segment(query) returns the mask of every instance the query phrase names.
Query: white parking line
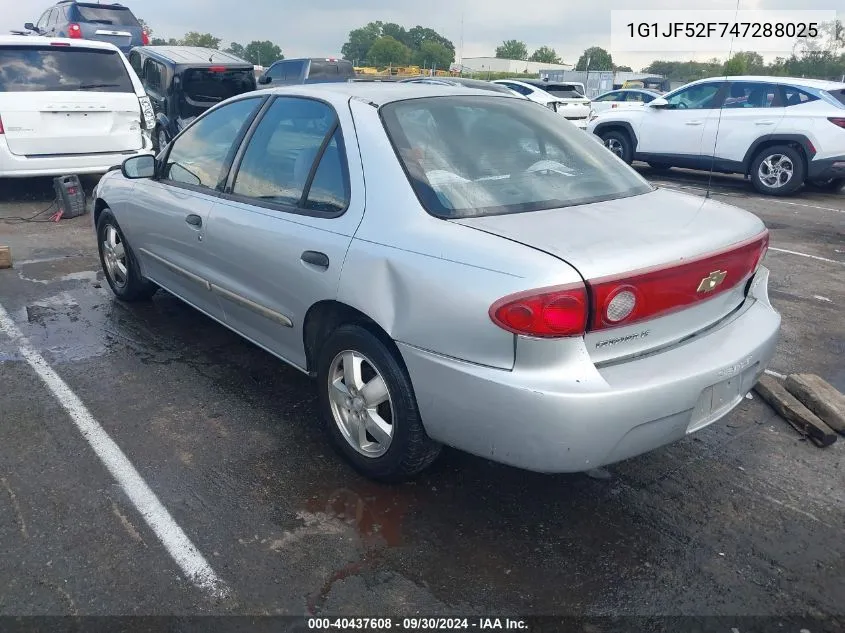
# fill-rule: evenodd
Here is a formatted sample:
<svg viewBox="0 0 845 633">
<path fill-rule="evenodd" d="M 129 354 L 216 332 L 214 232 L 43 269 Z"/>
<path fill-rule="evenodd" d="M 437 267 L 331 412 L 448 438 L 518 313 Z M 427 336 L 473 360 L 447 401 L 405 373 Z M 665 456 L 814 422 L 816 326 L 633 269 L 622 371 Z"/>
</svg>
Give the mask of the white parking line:
<svg viewBox="0 0 845 633">
<path fill-rule="evenodd" d="M 755 200 L 819 210 L 845 214 L 845 209 L 842 209 L 788 201 L 773 197 L 765 197 L 750 195 L 743 195 L 744 198 Z M 654 184 L 666 189 L 699 191 L 707 192 L 707 188 L 702 186 L 680 184 L 675 182 L 651 181 Z M 728 194 L 721 192 L 716 188 L 711 188 L 712 195 L 720 195 L 728 197 L 736 197 L 733 193 Z M 731 187 L 734 189 L 739 189 L 739 187 Z"/>
<path fill-rule="evenodd" d="M 32 345 L 14 323 L 4 308 L 0 304 L 0 330 L 6 333 L 18 347 L 21 354 L 72 419 L 78 429 L 176 563 L 193 584 L 214 598 L 222 598 L 229 594 L 228 587 L 218 577 L 203 556 L 193 544 L 146 483 L 119 447 L 89 412 L 81 401 Z"/>
<path fill-rule="evenodd" d="M 818 256 L 795 251 L 773 247 L 769 246 L 768 250 L 783 253 L 790 254 L 825 262 L 838 264 L 845 265 L 845 261 L 841 261 Z"/>
</svg>

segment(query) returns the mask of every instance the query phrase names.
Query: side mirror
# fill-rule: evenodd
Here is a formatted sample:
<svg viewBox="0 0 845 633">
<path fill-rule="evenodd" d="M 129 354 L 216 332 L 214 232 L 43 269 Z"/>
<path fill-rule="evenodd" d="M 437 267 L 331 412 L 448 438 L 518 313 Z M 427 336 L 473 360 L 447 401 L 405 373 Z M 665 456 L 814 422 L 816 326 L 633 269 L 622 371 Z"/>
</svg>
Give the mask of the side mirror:
<svg viewBox="0 0 845 633">
<path fill-rule="evenodd" d="M 658 97 L 651 101 L 648 105 L 655 108 L 666 108 L 669 104 L 666 99 L 662 97 Z"/>
<path fill-rule="evenodd" d="M 121 171 L 124 177 L 128 179 L 142 179 L 155 177 L 155 158 L 151 155 L 142 155 L 129 158 L 124 161 L 121 167 Z"/>
<path fill-rule="evenodd" d="M 271 84 L 272 78 L 266 75 L 262 75 L 258 80 L 258 84 L 263 85 Z"/>
<path fill-rule="evenodd" d="M 25 29 L 31 31 L 38 32 L 38 30 L 34 24 L 30 22 L 26 22 L 24 26 Z"/>
</svg>

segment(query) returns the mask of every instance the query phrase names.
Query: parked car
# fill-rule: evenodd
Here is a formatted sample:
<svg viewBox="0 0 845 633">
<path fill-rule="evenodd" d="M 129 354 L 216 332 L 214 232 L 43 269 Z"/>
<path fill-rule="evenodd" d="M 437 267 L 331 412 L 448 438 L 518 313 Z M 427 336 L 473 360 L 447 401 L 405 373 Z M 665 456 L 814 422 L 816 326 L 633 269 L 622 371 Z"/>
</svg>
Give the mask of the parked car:
<svg viewBox="0 0 845 633">
<path fill-rule="evenodd" d="M 589 112 L 589 101 L 586 99 L 587 107 L 582 106 L 585 99 L 582 95 L 573 99 L 568 97 L 559 97 L 551 94 L 544 89 L 522 80 L 502 79 L 504 80 L 495 80 L 491 83 L 502 85 L 524 96 L 528 99 L 545 106 L 562 115 L 579 128 L 585 129 Z"/>
<path fill-rule="evenodd" d="M 626 162 L 641 160 L 660 170 L 674 166 L 747 175 L 757 191 L 771 195 L 793 194 L 805 181 L 829 190 L 839 190 L 845 183 L 845 83 L 795 78 L 739 76 L 705 79 L 690 83 L 662 97 L 655 98 L 643 108 L 604 111 L 590 121 L 589 130 L 600 137 L 608 148 Z"/>
<path fill-rule="evenodd" d="M 156 152 L 162 148 L 194 119 L 211 107 L 233 96 L 257 89 L 253 65 L 235 56 L 215 49 L 181 46 L 150 46 L 133 49 L 129 55 L 129 62 L 141 79 L 144 89 L 151 100 L 156 119 L 153 140 Z"/>
<path fill-rule="evenodd" d="M 273 87 L 283 85 L 292 85 L 314 83 L 345 82 L 355 78 L 354 66 L 351 61 L 333 58 L 301 58 L 283 60 L 273 63 L 259 79 L 258 83 L 265 87 Z"/>
<path fill-rule="evenodd" d="M 152 107 L 135 73 L 114 45 L 94 41 L 46 38 L 38 36 L 0 36 L 0 177 L 16 177 L 103 173 L 129 156 L 152 152 L 150 132 L 154 125 Z"/>
<path fill-rule="evenodd" d="M 50 37 L 64 37 L 74 39 L 84 39 L 107 42 L 115 45 L 126 54 L 135 46 L 144 46 L 150 44 L 149 35 L 129 8 L 117 3 L 105 4 L 90 2 L 78 2 L 74 0 L 61 0 L 44 12 L 36 24 L 27 23 L 24 28 L 39 35 Z"/>
<path fill-rule="evenodd" d="M 671 88 L 671 83 L 669 79 L 661 77 L 648 77 L 646 78 L 634 79 L 625 81 L 621 87 L 624 89 L 641 89 L 653 91 L 660 93 L 668 92 Z"/>
<path fill-rule="evenodd" d="M 558 111 L 580 128 L 585 129 L 591 109 L 591 100 L 586 96 L 586 90 L 584 84 L 579 82 L 565 82 L 531 79 L 526 79 L 522 81 L 530 86 L 539 88 L 559 99 Z"/>
<path fill-rule="evenodd" d="M 461 77 L 421 77 L 400 80 L 403 83 L 408 83 L 472 88 L 506 94 L 513 96 L 522 96 L 521 94 L 507 87 L 493 82 Z"/>
<path fill-rule="evenodd" d="M 660 96 L 660 93 L 654 91 L 638 89 L 621 89 L 607 92 L 593 99 L 591 103 L 591 117 L 601 112 L 612 109 L 617 109 L 638 108 Z"/>
<path fill-rule="evenodd" d="M 586 135 L 560 122 L 557 114 L 516 97 L 465 88 L 376 83 L 348 83 L 262 91 L 236 97 L 202 114 L 157 157 L 134 158 L 101 180 L 96 190 L 93 218 L 105 277 L 116 296 L 125 302 L 146 299 L 160 286 L 317 380 L 320 414 L 336 447 L 358 469 L 374 479 L 406 478 L 426 468 L 444 444 L 504 463 L 541 472 L 582 471 L 634 456 L 695 432 L 728 414 L 753 386 L 774 353 L 781 319 L 767 297 L 768 271 L 760 264 L 768 244 L 768 231 L 757 216 L 723 203 L 656 188 Z"/>
</svg>

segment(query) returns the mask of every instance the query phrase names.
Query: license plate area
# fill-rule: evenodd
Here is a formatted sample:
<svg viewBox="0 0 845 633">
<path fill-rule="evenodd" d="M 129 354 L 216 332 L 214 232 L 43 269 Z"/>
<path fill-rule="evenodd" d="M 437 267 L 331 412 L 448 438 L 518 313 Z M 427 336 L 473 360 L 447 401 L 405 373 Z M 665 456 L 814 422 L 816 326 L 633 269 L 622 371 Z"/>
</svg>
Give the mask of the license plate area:
<svg viewBox="0 0 845 633">
<path fill-rule="evenodd" d="M 758 361 L 738 374 L 708 387 L 703 390 L 694 408 L 687 430 L 687 434 L 695 432 L 716 421 L 737 405 L 752 387 L 759 373 L 760 365 Z"/>
</svg>

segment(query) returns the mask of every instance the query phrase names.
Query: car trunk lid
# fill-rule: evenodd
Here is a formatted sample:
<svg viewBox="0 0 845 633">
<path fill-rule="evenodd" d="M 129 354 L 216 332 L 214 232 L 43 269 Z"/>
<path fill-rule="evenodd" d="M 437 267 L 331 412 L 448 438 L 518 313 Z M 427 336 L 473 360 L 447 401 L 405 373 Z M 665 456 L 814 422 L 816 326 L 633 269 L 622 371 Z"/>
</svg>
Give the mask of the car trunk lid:
<svg viewBox="0 0 845 633">
<path fill-rule="evenodd" d="M 768 239 L 764 225 L 756 216 L 711 200 L 660 190 L 651 193 L 587 205 L 536 212 L 460 219 L 452 221 L 542 250 L 576 267 L 586 282 L 592 306 L 585 338 L 593 362 L 607 362 L 644 353 L 678 342 L 712 326 L 739 307 L 745 299 L 745 284 L 755 270 Z M 605 319 L 608 301 L 627 288 L 635 294 L 636 307 L 632 317 L 615 324 Z"/>
</svg>

